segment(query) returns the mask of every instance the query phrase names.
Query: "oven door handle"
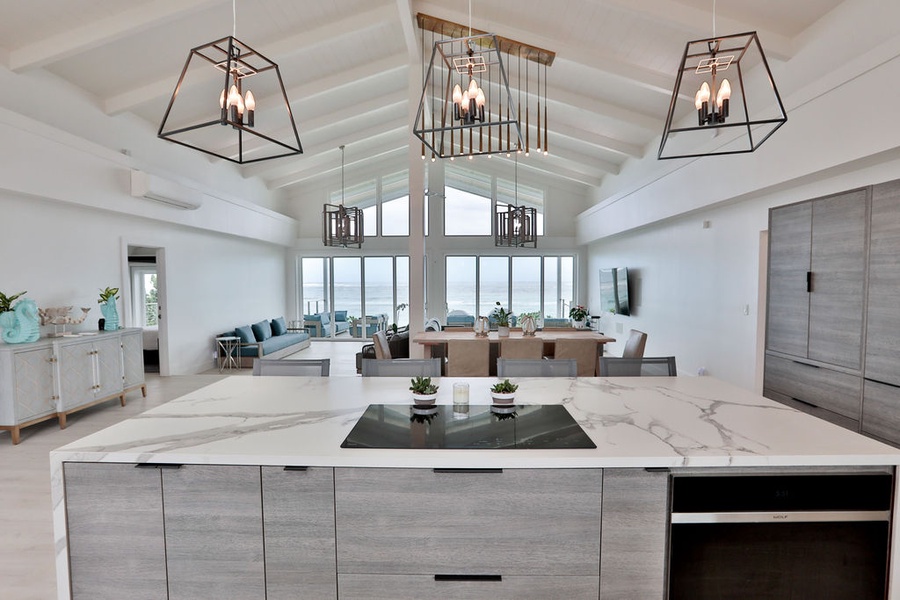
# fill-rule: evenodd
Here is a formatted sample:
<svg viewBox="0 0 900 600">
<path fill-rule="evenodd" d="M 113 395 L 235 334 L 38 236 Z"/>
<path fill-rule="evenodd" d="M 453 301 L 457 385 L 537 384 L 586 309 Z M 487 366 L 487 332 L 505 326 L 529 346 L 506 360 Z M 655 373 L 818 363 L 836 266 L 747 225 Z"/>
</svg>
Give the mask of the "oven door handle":
<svg viewBox="0 0 900 600">
<path fill-rule="evenodd" d="M 671 513 L 671 524 L 747 523 L 803 523 L 826 522 L 890 522 L 890 511 L 758 511 L 736 512 Z"/>
</svg>

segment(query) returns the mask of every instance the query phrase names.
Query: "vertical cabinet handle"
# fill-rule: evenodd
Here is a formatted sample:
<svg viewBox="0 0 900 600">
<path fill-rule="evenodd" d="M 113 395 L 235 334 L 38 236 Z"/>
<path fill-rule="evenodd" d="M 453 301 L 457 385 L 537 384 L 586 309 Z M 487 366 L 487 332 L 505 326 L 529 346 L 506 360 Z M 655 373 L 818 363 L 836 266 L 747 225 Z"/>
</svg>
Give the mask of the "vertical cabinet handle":
<svg viewBox="0 0 900 600">
<path fill-rule="evenodd" d="M 812 273 L 811 271 L 807 271 L 806 276 L 806 291 L 809 293 L 813 292 L 812 291 Z"/>
</svg>

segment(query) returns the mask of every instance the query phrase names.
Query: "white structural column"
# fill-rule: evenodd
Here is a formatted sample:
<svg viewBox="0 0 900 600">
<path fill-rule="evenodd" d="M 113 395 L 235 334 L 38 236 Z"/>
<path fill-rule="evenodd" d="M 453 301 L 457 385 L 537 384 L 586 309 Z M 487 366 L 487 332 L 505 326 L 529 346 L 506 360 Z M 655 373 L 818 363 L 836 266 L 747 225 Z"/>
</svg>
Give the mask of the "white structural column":
<svg viewBox="0 0 900 600">
<path fill-rule="evenodd" d="M 408 85 L 409 106 L 407 124 L 408 130 L 409 196 L 409 307 L 410 339 L 417 333 L 424 329 L 425 315 L 425 303 L 424 286 L 425 282 L 424 185 L 424 161 L 422 160 L 421 143 L 413 134 L 412 124 L 415 120 L 422 88 L 421 66 L 422 60 L 420 45 L 412 15 L 410 0 L 396 0 L 406 40 L 409 58 Z M 424 358 L 424 346 L 410 343 L 410 358 Z"/>
</svg>

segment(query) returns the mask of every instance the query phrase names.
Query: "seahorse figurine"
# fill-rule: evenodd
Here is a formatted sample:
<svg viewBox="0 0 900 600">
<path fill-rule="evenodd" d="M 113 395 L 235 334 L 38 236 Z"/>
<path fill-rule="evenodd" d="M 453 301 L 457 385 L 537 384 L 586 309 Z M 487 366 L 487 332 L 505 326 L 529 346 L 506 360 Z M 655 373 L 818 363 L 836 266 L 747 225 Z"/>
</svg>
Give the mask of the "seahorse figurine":
<svg viewBox="0 0 900 600">
<path fill-rule="evenodd" d="M 40 328 L 37 305 L 32 299 L 22 299 L 14 305 L 13 310 L 0 314 L 0 327 L 2 327 L 2 339 L 7 343 L 23 343 L 36 341 L 40 335 Z"/>
</svg>

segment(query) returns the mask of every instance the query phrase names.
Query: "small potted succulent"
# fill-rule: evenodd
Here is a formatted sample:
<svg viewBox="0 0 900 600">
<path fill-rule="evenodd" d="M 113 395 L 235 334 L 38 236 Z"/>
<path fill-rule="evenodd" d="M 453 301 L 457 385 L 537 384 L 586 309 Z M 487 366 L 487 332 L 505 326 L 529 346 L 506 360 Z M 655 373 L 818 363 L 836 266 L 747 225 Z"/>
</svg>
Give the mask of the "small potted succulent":
<svg viewBox="0 0 900 600">
<path fill-rule="evenodd" d="M 424 377 L 418 376 L 411 379 L 411 384 L 409 388 L 412 392 L 413 399 L 416 404 L 434 404 L 437 394 L 438 386 L 432 383 L 431 377 Z"/>
<path fill-rule="evenodd" d="M 508 404 L 513 402 L 518 385 L 511 383 L 509 379 L 504 379 L 506 380 L 493 385 L 490 391 L 494 404 Z"/>
</svg>

